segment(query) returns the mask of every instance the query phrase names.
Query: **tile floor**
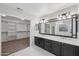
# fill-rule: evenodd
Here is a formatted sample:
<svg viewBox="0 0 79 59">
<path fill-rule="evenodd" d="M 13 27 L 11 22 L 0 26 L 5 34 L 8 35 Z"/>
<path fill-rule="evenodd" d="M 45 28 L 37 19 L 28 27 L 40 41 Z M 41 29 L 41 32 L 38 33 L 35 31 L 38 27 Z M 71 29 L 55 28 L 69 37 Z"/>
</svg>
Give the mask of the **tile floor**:
<svg viewBox="0 0 79 59">
<path fill-rule="evenodd" d="M 37 46 L 32 46 L 34 47 L 28 47 L 24 49 L 14 53 L 9 55 L 10 56 L 55 56 L 55 55 L 50 53 L 43 49 Z"/>
</svg>

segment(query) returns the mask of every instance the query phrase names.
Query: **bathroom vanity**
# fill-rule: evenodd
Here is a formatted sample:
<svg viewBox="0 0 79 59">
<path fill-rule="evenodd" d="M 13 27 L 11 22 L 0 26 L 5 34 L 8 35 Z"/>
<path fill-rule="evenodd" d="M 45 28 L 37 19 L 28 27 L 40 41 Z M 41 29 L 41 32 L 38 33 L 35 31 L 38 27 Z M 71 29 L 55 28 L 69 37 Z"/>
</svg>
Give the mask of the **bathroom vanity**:
<svg viewBox="0 0 79 59">
<path fill-rule="evenodd" d="M 66 8 L 51 14 L 46 16 L 41 17 L 39 22 L 38 25 L 39 30 L 38 28 L 38 33 L 36 33 L 35 38 L 35 45 L 36 45 L 50 52 L 51 53 L 52 53 L 58 56 L 79 56 L 79 13 L 78 15 L 76 7 L 72 8 L 74 7 L 69 7 L 71 8 Z"/>
<path fill-rule="evenodd" d="M 44 38 L 38 37 L 36 35 L 35 40 L 35 45 L 36 45 L 44 49 L 49 52 L 58 56 L 79 56 L 79 47 L 76 43 L 76 45 L 70 43 L 69 45 L 69 43 L 65 43 L 60 41 L 52 40 Z"/>
</svg>

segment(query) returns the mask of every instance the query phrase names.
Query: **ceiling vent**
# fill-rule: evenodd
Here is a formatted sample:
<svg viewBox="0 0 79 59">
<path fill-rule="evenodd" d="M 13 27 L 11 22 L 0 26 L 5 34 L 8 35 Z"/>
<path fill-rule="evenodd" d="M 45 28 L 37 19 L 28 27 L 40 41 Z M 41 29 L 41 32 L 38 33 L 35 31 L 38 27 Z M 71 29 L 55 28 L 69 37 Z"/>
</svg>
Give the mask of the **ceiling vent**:
<svg viewBox="0 0 79 59">
<path fill-rule="evenodd" d="M 17 6 L 17 10 L 23 11 L 23 9 L 18 7 Z"/>
</svg>

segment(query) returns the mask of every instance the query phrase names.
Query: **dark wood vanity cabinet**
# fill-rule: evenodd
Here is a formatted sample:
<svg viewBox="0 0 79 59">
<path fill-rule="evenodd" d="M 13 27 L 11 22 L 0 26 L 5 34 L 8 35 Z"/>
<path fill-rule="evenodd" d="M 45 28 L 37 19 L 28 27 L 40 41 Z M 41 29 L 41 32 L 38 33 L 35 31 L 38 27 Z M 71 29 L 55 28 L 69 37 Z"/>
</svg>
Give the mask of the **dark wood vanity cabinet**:
<svg viewBox="0 0 79 59">
<path fill-rule="evenodd" d="M 45 43 L 44 47 L 45 45 L 44 49 L 50 52 L 52 51 L 52 42 L 53 41 L 49 40 L 46 39 L 44 43 Z"/>
<path fill-rule="evenodd" d="M 43 38 L 37 37 L 35 37 L 35 44 L 40 47 L 58 56 L 79 56 L 79 46 L 75 46 L 70 44 L 68 44 L 61 42 L 51 40 Z"/>
<path fill-rule="evenodd" d="M 38 39 L 39 38 L 35 37 L 35 44 L 38 45 L 39 43 Z"/>
<path fill-rule="evenodd" d="M 63 43 L 62 44 L 62 53 L 61 51 L 62 56 L 75 56 L 75 46 Z"/>
<path fill-rule="evenodd" d="M 62 56 L 79 56 L 79 46 L 71 45 L 70 44 L 62 43 L 62 53 L 61 51 Z"/>
<path fill-rule="evenodd" d="M 78 56 L 79 56 L 79 46 L 76 46 L 75 49 L 75 55 Z"/>
<path fill-rule="evenodd" d="M 44 48 L 44 39 L 42 38 L 35 37 L 35 44 L 39 46 L 40 47 Z"/>
<path fill-rule="evenodd" d="M 45 40 L 42 38 L 41 37 L 39 41 L 40 43 L 40 47 L 44 48 L 45 46 L 45 42 L 44 44 Z"/>
<path fill-rule="evenodd" d="M 60 56 L 61 54 L 61 43 L 56 41 L 52 41 L 52 49 L 51 53 L 56 54 L 54 55 Z"/>
</svg>

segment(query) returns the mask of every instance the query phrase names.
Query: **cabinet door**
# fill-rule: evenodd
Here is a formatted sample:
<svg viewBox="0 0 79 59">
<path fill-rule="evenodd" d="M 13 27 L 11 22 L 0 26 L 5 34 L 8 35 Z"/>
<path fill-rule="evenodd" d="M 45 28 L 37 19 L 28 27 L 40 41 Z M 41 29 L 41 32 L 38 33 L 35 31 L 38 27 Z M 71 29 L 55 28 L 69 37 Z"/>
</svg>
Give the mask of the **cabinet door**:
<svg viewBox="0 0 79 59">
<path fill-rule="evenodd" d="M 44 48 L 44 39 L 43 38 L 35 37 L 35 44 L 40 47 L 43 48 Z"/>
<path fill-rule="evenodd" d="M 79 46 L 75 46 L 75 56 L 79 56 Z"/>
<path fill-rule="evenodd" d="M 62 56 L 74 56 L 75 54 L 75 46 L 63 43 L 62 44 Z"/>
<path fill-rule="evenodd" d="M 41 48 L 44 48 L 44 45 L 45 39 L 41 38 L 39 38 L 39 43 Z"/>
<path fill-rule="evenodd" d="M 37 37 L 35 37 L 35 44 L 38 45 L 39 45 L 39 42 Z"/>
<path fill-rule="evenodd" d="M 45 48 L 44 46 L 45 50 L 46 50 L 50 52 L 51 52 L 52 48 L 51 47 L 52 44 L 51 40 L 47 40 L 46 38 L 45 43 Z"/>
<path fill-rule="evenodd" d="M 61 54 L 61 43 L 60 42 L 52 41 L 52 53 L 58 56 L 62 55 Z"/>
</svg>

